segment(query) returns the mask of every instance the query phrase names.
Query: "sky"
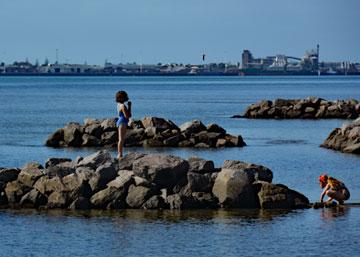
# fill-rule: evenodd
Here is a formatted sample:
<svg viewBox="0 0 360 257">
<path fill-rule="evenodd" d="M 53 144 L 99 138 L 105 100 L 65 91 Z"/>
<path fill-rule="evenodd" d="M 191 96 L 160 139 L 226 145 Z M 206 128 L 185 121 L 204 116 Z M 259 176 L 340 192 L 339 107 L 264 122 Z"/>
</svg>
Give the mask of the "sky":
<svg viewBox="0 0 360 257">
<path fill-rule="evenodd" d="M 353 61 L 360 62 L 360 0 L 131 0 L 127 1 L 117 0 L 0 0 L 0 61 L 7 63 L 28 58 L 33 63 L 37 58 L 41 64 L 47 57 L 50 62 L 56 62 L 56 49 L 58 49 L 58 62 L 104 64 L 105 60 L 115 63 L 135 62 L 140 63 L 202 63 L 202 54 L 206 54 L 206 62 L 241 62 L 242 49 L 249 49 L 256 58 L 279 54 L 301 57 L 308 50 L 316 48 L 316 44 L 320 44 L 320 61 Z"/>
</svg>

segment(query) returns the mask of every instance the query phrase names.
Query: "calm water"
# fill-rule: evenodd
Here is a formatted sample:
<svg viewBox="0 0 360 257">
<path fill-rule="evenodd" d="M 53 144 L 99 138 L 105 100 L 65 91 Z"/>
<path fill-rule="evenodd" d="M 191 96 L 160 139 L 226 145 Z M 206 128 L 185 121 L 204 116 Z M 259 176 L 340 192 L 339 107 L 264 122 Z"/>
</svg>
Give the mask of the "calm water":
<svg viewBox="0 0 360 257">
<path fill-rule="evenodd" d="M 287 121 L 230 119 L 232 115 L 242 113 L 247 105 L 262 99 L 320 97 L 330 100 L 355 98 L 360 100 L 360 77 L 254 77 L 250 78 L 234 77 L 186 77 L 112 78 L 108 77 L 84 78 L 72 78 L 0 77 L 0 167 L 21 166 L 33 160 L 43 163 L 49 156 L 74 157 L 91 153 L 95 149 L 53 149 L 42 146 L 47 136 L 57 128 L 62 127 L 69 121 L 82 121 L 87 117 L 102 118 L 116 116 L 114 93 L 120 89 L 126 90 L 133 101 L 133 117 L 155 116 L 169 118 L 178 124 L 193 119 L 199 119 L 206 123 L 216 122 L 233 134 L 241 134 L 248 145 L 244 148 L 211 150 L 171 149 L 131 149 L 131 151 L 164 152 L 186 157 L 195 155 L 214 160 L 219 167 L 225 159 L 236 159 L 265 165 L 274 172 L 274 182 L 285 184 L 303 193 L 313 201 L 318 199 L 320 192 L 317 182 L 317 176 L 324 171 L 345 181 L 351 192 L 350 202 L 360 202 L 360 157 L 327 150 L 319 147 L 332 129 L 350 121 L 338 120 L 306 121 L 302 120 Z M 89 251 L 95 256 L 108 255 L 146 256 L 177 255 L 217 256 L 221 255 L 236 256 L 257 256 L 269 253 L 276 255 L 313 255 L 358 256 L 360 208 L 353 207 L 340 210 L 306 210 L 288 213 L 241 212 L 140 212 L 132 211 L 83 217 L 82 215 L 64 213 L 0 212 L 0 255 L 18 255 L 25 252 L 35 256 L 46 256 L 49 249 L 57 249 L 64 255 L 83 255 Z M 319 252 L 321 242 L 328 245 Z"/>
</svg>

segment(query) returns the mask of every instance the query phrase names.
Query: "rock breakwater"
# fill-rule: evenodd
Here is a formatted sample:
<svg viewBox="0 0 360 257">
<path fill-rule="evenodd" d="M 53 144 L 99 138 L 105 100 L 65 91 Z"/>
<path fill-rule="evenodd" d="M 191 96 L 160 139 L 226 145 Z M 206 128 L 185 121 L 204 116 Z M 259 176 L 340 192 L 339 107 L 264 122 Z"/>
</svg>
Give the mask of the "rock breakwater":
<svg viewBox="0 0 360 257">
<path fill-rule="evenodd" d="M 210 124 L 206 126 L 199 120 L 195 120 L 187 122 L 178 127 L 172 121 L 156 117 L 146 117 L 141 120 L 133 121 L 127 131 L 125 142 L 126 147 L 136 146 L 153 147 L 185 147 L 208 148 L 233 147 L 241 147 L 246 145 L 241 136 L 236 136 L 227 134 L 225 129 L 216 124 Z M 83 126 L 78 123 L 72 122 L 54 132 L 46 141 L 46 145 L 52 147 L 97 147 L 101 146 L 116 147 L 118 139 L 118 133 L 116 125 L 116 118 L 112 118 L 102 120 L 86 119 Z"/>
<path fill-rule="evenodd" d="M 5 208 L 35 208 L 92 209 L 123 209 L 128 208 L 161 209 L 227 208 L 262 208 L 266 209 L 283 208 L 288 209 L 309 207 L 309 201 L 305 196 L 283 185 L 272 183 L 273 172 L 264 166 L 237 161 L 226 160 L 222 167 L 216 168 L 212 161 L 190 156 L 187 160 L 175 156 L 154 154 L 130 153 L 119 161 L 111 157 L 110 153 L 106 151 L 100 151 L 83 158 L 79 157 L 74 160 L 63 158 L 51 158 L 47 160 L 44 166 L 38 163 L 28 163 L 22 169 L 12 168 L 0 168 L 0 207 Z"/>
<path fill-rule="evenodd" d="M 330 134 L 321 146 L 327 148 L 343 152 L 348 153 L 360 154 L 360 118 L 359 118 L 349 124 L 345 124 L 340 128 L 335 128 Z"/>
<path fill-rule="evenodd" d="M 334 118 L 339 119 L 353 119 L 359 117 L 360 113 L 360 103 L 356 100 L 352 99 L 348 100 L 344 100 L 328 101 L 324 99 L 315 97 L 309 97 L 305 99 L 277 99 L 274 101 L 264 100 L 249 106 L 242 115 L 234 115 L 233 118 L 242 118 L 265 119 L 330 119 Z"/>
</svg>

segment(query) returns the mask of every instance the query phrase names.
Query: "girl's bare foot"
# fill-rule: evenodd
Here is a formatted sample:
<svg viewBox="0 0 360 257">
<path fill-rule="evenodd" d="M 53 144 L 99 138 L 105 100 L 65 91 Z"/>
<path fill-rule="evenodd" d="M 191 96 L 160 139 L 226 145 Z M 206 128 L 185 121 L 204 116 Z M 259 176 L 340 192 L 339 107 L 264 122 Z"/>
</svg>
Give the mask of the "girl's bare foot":
<svg viewBox="0 0 360 257">
<path fill-rule="evenodd" d="M 118 160 L 120 160 L 124 157 L 122 155 L 118 154 L 117 157 Z"/>
</svg>

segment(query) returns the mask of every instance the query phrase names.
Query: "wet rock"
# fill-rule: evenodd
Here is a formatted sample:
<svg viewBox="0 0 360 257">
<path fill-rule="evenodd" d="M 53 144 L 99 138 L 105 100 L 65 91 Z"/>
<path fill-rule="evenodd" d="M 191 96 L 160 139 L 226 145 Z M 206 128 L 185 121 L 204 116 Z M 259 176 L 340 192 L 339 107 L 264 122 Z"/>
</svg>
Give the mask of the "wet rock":
<svg viewBox="0 0 360 257">
<path fill-rule="evenodd" d="M 192 192 L 211 192 L 214 183 L 213 181 L 210 173 L 206 174 L 202 174 L 191 172 L 190 171 L 187 175 L 187 179 L 189 188 L 191 191 Z"/>
</svg>

